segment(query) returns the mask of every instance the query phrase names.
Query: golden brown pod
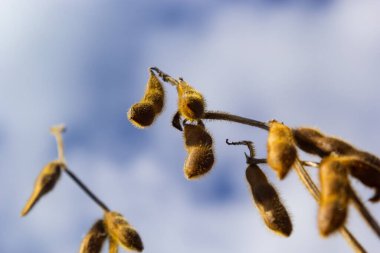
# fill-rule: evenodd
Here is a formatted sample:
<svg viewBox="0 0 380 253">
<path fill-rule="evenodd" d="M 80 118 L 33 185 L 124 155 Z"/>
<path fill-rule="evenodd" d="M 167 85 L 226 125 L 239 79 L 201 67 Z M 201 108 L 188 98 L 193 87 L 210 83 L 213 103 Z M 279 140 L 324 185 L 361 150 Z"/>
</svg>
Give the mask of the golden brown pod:
<svg viewBox="0 0 380 253">
<path fill-rule="evenodd" d="M 275 189 L 268 181 L 265 175 L 257 165 L 252 164 L 247 167 L 246 172 L 246 178 L 250 186 L 252 195 L 256 206 L 267 227 L 271 230 L 283 236 L 287 237 L 291 234 L 292 230 L 292 225 L 290 217 L 286 209 L 282 203 L 278 194 Z"/>
<path fill-rule="evenodd" d="M 302 127 L 304 128 L 299 128 L 293 129 L 293 135 L 296 143 L 298 147 L 306 152 L 313 154 L 319 155 L 320 157 L 324 157 L 329 155 L 333 152 L 339 155 L 343 155 L 354 152 L 355 148 L 351 145 L 344 141 L 337 138 L 326 136 L 316 129 Z"/>
<path fill-rule="evenodd" d="M 165 95 L 164 93 L 164 89 L 161 83 L 157 77 L 151 69 L 150 72 L 150 76 L 148 80 L 146 90 L 143 99 L 144 102 L 152 102 L 156 117 L 162 111 L 164 104 L 164 99 Z"/>
<path fill-rule="evenodd" d="M 193 121 L 198 120 L 204 117 L 205 111 L 205 101 L 201 93 L 200 93 L 183 80 L 181 80 L 177 87 L 178 99 L 178 109 L 180 113 L 185 119 Z"/>
<path fill-rule="evenodd" d="M 163 108 L 164 104 L 164 96 L 165 98 L 164 90 L 162 85 L 152 70 L 149 71 L 150 75 L 148 81 L 146 85 L 146 89 L 143 97 L 141 101 L 132 105 L 127 114 L 128 118 L 132 124 L 139 128 L 144 128 L 149 126 L 153 123 L 155 119 L 161 112 Z"/>
<path fill-rule="evenodd" d="M 133 125 L 139 128 L 144 128 L 150 126 L 153 122 L 155 118 L 156 115 L 154 107 L 152 103 L 150 102 L 140 102 L 133 105 L 132 105 L 127 114 L 128 118 Z"/>
<path fill-rule="evenodd" d="M 356 156 L 343 156 L 338 158 L 340 163 L 347 167 L 351 175 L 356 178 L 362 183 L 367 186 L 375 189 L 375 194 L 368 200 L 375 202 L 380 200 L 380 172 L 377 167 L 373 166 L 372 164 L 365 161 Z"/>
<path fill-rule="evenodd" d="M 107 236 L 107 234 L 104 227 L 103 220 L 98 220 L 91 228 L 83 239 L 80 248 L 80 253 L 100 253 L 105 240 L 106 240 Z"/>
<path fill-rule="evenodd" d="M 185 149 L 187 150 L 192 147 L 203 146 L 212 146 L 213 142 L 211 135 L 206 131 L 205 127 L 201 124 L 194 125 L 190 124 L 184 124 L 184 129 L 183 133 L 185 145 Z"/>
<path fill-rule="evenodd" d="M 215 160 L 212 146 L 196 146 L 198 147 L 193 147 L 188 150 L 188 155 L 185 161 L 184 168 L 184 173 L 186 178 L 190 180 L 199 178 L 204 175 L 211 170 Z"/>
<path fill-rule="evenodd" d="M 271 121 L 269 124 L 269 131 L 267 143 L 267 161 L 269 166 L 276 171 L 278 178 L 282 179 L 286 176 L 294 162 L 297 156 L 297 153 L 294 142 L 291 129 L 283 124 L 276 121 Z"/>
<path fill-rule="evenodd" d="M 143 249 L 143 244 L 141 239 L 139 235 L 135 229 L 130 225 L 122 215 L 116 212 L 110 211 L 105 213 L 104 218 L 104 222 L 106 230 L 111 238 L 124 247 L 129 250 L 141 252 Z"/>
<path fill-rule="evenodd" d="M 349 197 L 349 191 L 348 170 L 344 163 L 341 162 L 338 157 L 333 154 L 323 159 L 320 165 L 320 173 L 321 195 L 318 217 L 319 230 L 322 236 L 327 236 L 343 226 L 345 222 L 347 214 L 347 208 Z"/>
<path fill-rule="evenodd" d="M 60 162 L 54 161 L 47 164 L 42 170 L 37 178 L 35 182 L 34 187 L 32 194 L 26 204 L 21 213 L 21 217 L 27 215 L 34 205 L 38 202 L 40 198 L 52 190 L 56 184 L 59 178 L 61 173 L 61 169 L 64 165 Z"/>
</svg>

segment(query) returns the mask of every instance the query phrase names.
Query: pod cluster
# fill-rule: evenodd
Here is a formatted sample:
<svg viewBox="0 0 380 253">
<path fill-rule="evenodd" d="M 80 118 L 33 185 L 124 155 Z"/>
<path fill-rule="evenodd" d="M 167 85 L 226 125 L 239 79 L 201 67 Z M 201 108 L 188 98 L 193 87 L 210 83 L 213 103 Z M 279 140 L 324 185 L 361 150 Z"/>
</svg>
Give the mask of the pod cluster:
<svg viewBox="0 0 380 253">
<path fill-rule="evenodd" d="M 211 135 L 207 131 L 202 123 L 192 124 L 184 123 L 183 139 L 184 138 L 185 149 L 187 152 L 187 157 L 184 164 L 184 173 L 186 178 L 190 180 L 198 178 L 204 175 L 211 170 L 214 163 L 213 141 Z"/>
<path fill-rule="evenodd" d="M 95 223 L 83 239 L 80 248 L 80 253 L 100 253 L 102 249 L 104 243 L 107 238 L 109 239 L 109 253 L 117 253 L 118 251 L 119 245 L 126 249 L 139 252 L 143 251 L 143 244 L 141 239 L 139 235 L 135 229 L 131 226 L 121 214 L 113 211 L 109 211 L 104 213 L 104 219 L 96 221 Z"/>
<path fill-rule="evenodd" d="M 370 201 L 375 202 L 380 200 L 380 161 L 378 157 L 367 152 L 358 149 L 346 142 L 340 139 L 322 134 L 320 131 L 310 128 L 297 128 L 293 130 L 294 138 L 298 147 L 306 152 L 318 155 L 323 158 L 327 157 L 334 154 L 334 159 L 346 167 L 350 175 L 358 180 L 365 185 L 374 189 L 375 191 L 374 195 L 370 198 Z"/>
</svg>

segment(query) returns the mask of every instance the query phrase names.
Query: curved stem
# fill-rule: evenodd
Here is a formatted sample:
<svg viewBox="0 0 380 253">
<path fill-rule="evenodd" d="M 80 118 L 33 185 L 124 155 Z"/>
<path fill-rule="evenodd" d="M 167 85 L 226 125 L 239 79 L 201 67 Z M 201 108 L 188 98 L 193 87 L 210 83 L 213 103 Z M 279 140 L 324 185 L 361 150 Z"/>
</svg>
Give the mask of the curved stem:
<svg viewBox="0 0 380 253">
<path fill-rule="evenodd" d="M 299 177 L 310 193 L 319 204 L 320 198 L 320 194 L 319 190 L 313 181 L 308 173 L 304 168 L 301 162 L 297 159 L 296 160 L 293 166 Z M 358 241 L 344 225 L 343 227 L 339 229 L 339 232 L 354 250 L 356 252 L 365 253 L 366 251 L 363 247 Z"/>
<path fill-rule="evenodd" d="M 267 123 L 247 118 L 227 113 L 221 112 L 207 111 L 205 114 L 204 119 L 215 120 L 222 120 L 227 121 L 234 122 L 247 125 L 252 126 L 263 129 L 268 131 L 269 127 Z"/>
<path fill-rule="evenodd" d="M 151 67 L 150 70 L 151 71 L 155 71 L 159 76 L 160 77 L 161 77 L 163 81 L 167 82 L 174 86 L 178 86 L 179 84 L 178 80 L 177 80 L 164 72 L 159 69 L 160 68 L 155 67 Z"/>
</svg>

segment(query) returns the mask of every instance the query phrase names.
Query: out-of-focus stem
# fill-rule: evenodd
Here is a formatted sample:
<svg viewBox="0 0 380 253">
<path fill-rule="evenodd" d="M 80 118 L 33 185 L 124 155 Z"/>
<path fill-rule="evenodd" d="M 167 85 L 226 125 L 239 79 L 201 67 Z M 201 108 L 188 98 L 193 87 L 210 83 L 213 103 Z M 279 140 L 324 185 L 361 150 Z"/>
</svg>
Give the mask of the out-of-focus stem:
<svg viewBox="0 0 380 253">
<path fill-rule="evenodd" d="M 239 123 L 263 129 L 268 131 L 269 127 L 267 123 L 247 118 L 227 113 L 223 112 L 221 112 L 207 111 L 205 114 L 204 119 L 217 120 L 221 120 Z"/>
<path fill-rule="evenodd" d="M 301 162 L 297 159 L 296 160 L 293 166 L 299 177 L 310 193 L 319 204 L 320 198 L 320 194 L 319 190 L 308 173 L 304 168 Z M 355 252 L 360 253 L 365 253 L 366 251 L 363 247 L 358 241 L 344 225 L 339 231 L 340 233 L 353 249 Z"/>
</svg>

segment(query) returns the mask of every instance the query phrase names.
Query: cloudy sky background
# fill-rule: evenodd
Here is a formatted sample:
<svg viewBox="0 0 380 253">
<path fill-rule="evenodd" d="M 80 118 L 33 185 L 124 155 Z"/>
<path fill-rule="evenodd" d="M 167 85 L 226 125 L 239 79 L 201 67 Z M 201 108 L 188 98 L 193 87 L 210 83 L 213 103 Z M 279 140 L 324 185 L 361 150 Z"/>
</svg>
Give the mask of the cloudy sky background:
<svg viewBox="0 0 380 253">
<path fill-rule="evenodd" d="M 261 130 L 224 122 L 211 122 L 206 125 L 214 137 L 217 162 L 212 172 L 201 180 L 190 182 L 183 177 L 182 165 L 186 155 L 180 133 L 170 126 L 170 119 L 176 109 L 176 92 L 171 86 L 166 86 L 167 100 L 166 109 L 153 126 L 145 130 L 136 129 L 126 120 L 125 111 L 142 97 L 150 66 L 157 66 L 173 76 L 182 76 L 206 96 L 209 109 L 225 111 L 265 121 L 276 117 L 291 126 L 317 126 L 329 134 L 340 136 L 366 150 L 380 155 L 379 131 L 380 93 L 380 3 L 375 0 L 349 1 L 290 1 L 215 1 L 177 1 L 173 0 L 157 1 L 76 1 L 38 1 L 4 0 L 0 3 L 0 212 L 2 226 L 0 233 L 0 252 L 64 253 L 77 251 L 82 238 L 94 221 L 102 216 L 101 210 L 64 174 L 53 193 L 42 199 L 26 218 L 20 218 L 19 214 L 32 189 L 35 178 L 45 164 L 56 158 L 55 142 L 49 131 L 49 126 L 63 122 L 69 127 L 65 137 L 66 158 L 69 166 L 107 205 L 121 213 L 136 227 L 143 239 L 146 253 L 181 252 L 219 253 L 236 252 L 351 252 L 339 234 L 323 240 L 319 235 L 316 222 L 317 206 L 293 172 L 283 181 L 279 182 L 269 168 L 263 167 L 271 181 L 277 186 L 293 218 L 294 230 L 290 238 L 281 238 L 267 230 L 251 201 L 244 175 L 244 147 L 229 147 L 224 144 L 225 137 L 234 140 L 249 139 L 255 141 L 259 157 L 264 157 L 266 133 Z M 350 209 L 348 225 L 370 253 L 380 247 L 380 241 L 364 223 L 354 209 Z M 354 182 L 362 197 L 366 200 L 373 192 Z M 380 207 L 366 203 L 380 221 Z"/>
</svg>

